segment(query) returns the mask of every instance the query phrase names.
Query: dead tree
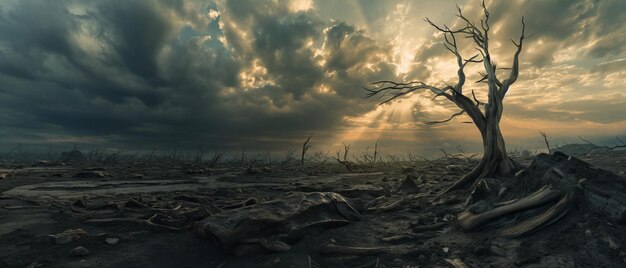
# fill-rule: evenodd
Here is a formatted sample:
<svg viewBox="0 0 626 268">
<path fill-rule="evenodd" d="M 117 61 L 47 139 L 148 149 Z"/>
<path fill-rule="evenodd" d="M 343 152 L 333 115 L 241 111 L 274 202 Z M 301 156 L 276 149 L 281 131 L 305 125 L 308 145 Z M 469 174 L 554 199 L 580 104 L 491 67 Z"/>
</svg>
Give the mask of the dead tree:
<svg viewBox="0 0 626 268">
<path fill-rule="evenodd" d="M 541 131 L 539 131 L 540 134 L 543 138 L 547 148 L 549 154 L 550 152 L 551 154 L 551 150 L 552 151 L 547 138 L 547 134 L 545 132 Z M 557 143 L 557 147 L 558 149 L 558 145 Z"/>
<path fill-rule="evenodd" d="M 375 143 L 373 157 L 373 164 L 376 164 L 376 162 L 378 154 L 378 144 L 380 140 L 380 138 L 378 138 Z"/>
<path fill-rule="evenodd" d="M 616 149 L 619 149 L 626 148 L 626 143 L 623 141 L 618 137 L 615 139 L 619 142 L 615 144 L 617 145 L 609 146 L 599 146 L 580 136 L 579 135 L 579 139 L 588 144 L 592 147 L 584 153 L 585 155 L 590 153 L 594 150 L 598 149 L 602 149 L 606 150 L 613 151 Z"/>
<path fill-rule="evenodd" d="M 310 135 L 303 144 L 302 146 L 301 159 L 301 165 L 304 166 L 304 161 L 305 155 L 308 150 L 310 147 L 310 145 L 308 145 L 309 142 L 312 137 L 312 135 Z"/>
<path fill-rule="evenodd" d="M 283 163 L 287 164 L 291 162 L 293 159 L 294 161 L 294 156 L 293 156 L 295 152 L 295 150 L 289 150 L 288 152 L 287 150 L 285 157 L 283 161 Z"/>
<path fill-rule="evenodd" d="M 482 159 L 474 169 L 444 191 L 445 192 L 463 187 L 481 177 L 492 177 L 510 174 L 514 169 L 514 164 L 507 154 L 504 140 L 499 126 L 502 116 L 504 99 L 511 86 L 517 81 L 519 73 L 519 56 L 522 51 L 525 34 L 525 27 L 524 18 L 521 19 L 521 32 L 518 41 L 511 40 L 516 49 L 508 76 L 502 80 L 496 73 L 497 67 L 492 58 L 490 50 L 490 15 L 483 1 L 483 17 L 477 25 L 464 15 L 459 6 L 457 15 L 462 22 L 458 28 L 452 29 L 445 25 L 440 26 L 434 23 L 429 19 L 425 19 L 430 25 L 443 34 L 445 48 L 455 56 L 458 67 L 457 74 L 457 82 L 453 85 L 435 86 L 422 81 L 399 82 L 391 81 L 379 81 L 372 83 L 369 88 L 365 88 L 368 92 L 367 97 L 377 96 L 385 99 L 381 104 L 387 103 L 398 98 L 414 92 L 423 90 L 432 92 L 435 98 L 443 97 L 457 106 L 460 110 L 444 120 L 428 122 L 426 124 L 438 124 L 447 122 L 460 115 L 467 114 L 480 132 L 482 138 L 484 151 Z M 481 77 L 476 83 L 486 83 L 488 91 L 488 99 L 486 103 L 478 100 L 473 92 L 463 91 L 466 80 L 465 67 L 471 63 L 482 63 L 485 73 L 480 73 Z M 478 53 L 466 59 L 460 54 L 457 42 L 459 38 L 469 38 L 475 46 Z"/>
<path fill-rule="evenodd" d="M 351 148 L 351 144 L 345 145 L 347 144 L 343 143 L 344 150 L 343 161 L 347 161 L 347 157 L 349 152 Z"/>
</svg>

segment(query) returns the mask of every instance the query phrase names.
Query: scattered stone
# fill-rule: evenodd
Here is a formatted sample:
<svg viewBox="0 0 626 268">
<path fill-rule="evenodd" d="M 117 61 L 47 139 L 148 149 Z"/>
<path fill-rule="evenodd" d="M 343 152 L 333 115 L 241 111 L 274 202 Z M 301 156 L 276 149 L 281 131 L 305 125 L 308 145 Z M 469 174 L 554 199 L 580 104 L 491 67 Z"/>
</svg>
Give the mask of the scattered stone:
<svg viewBox="0 0 626 268">
<path fill-rule="evenodd" d="M 84 237 L 88 237 L 89 235 L 86 231 L 80 228 L 76 228 L 78 229 L 69 229 L 64 231 L 64 232 L 57 234 L 48 236 L 51 241 L 56 244 L 67 244 L 74 241 Z"/>
<path fill-rule="evenodd" d="M 588 229 L 586 230 L 585 231 L 585 235 L 586 237 L 591 238 L 592 236 L 592 231 Z"/>
<path fill-rule="evenodd" d="M 415 181 L 415 176 L 411 174 L 410 174 L 405 177 L 405 178 L 395 192 L 397 194 L 410 194 L 419 193 L 420 189 L 417 185 Z"/>
<path fill-rule="evenodd" d="M 501 187 L 498 192 L 498 197 L 500 197 L 504 196 L 504 195 L 508 190 L 508 188 L 506 187 Z"/>
<path fill-rule="evenodd" d="M 610 249 L 611 248 L 613 250 L 618 250 L 620 249 L 620 245 L 616 243 L 614 239 L 611 238 L 613 237 L 607 236 L 602 240 L 607 243 Z"/>
<path fill-rule="evenodd" d="M 4 173 L 0 173 L 0 179 L 6 179 L 8 176 L 8 174 Z"/>
<path fill-rule="evenodd" d="M 39 166 L 48 166 L 49 164 L 50 163 L 46 160 L 39 160 L 37 164 Z"/>
<path fill-rule="evenodd" d="M 80 246 L 73 249 L 69 252 L 69 256 L 74 257 L 82 257 L 86 256 L 90 254 L 89 250 L 82 246 Z"/>
<path fill-rule="evenodd" d="M 119 241 L 120 239 L 118 238 L 108 237 L 105 239 L 105 243 L 106 243 L 110 245 L 116 245 Z"/>
</svg>

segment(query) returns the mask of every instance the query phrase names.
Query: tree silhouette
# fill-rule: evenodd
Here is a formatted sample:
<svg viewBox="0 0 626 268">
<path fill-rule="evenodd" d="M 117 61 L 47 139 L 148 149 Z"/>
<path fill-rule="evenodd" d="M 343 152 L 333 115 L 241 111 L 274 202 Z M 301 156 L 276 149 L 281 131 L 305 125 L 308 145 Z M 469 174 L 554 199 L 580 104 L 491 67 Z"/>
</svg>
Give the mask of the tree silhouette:
<svg viewBox="0 0 626 268">
<path fill-rule="evenodd" d="M 519 56 L 522 50 L 525 33 L 525 27 L 524 18 L 521 19 L 521 34 L 518 41 L 510 40 L 517 47 L 508 77 L 502 80 L 496 74 L 496 65 L 492 59 L 489 46 L 490 36 L 489 13 L 483 0 L 482 4 L 483 14 L 479 26 L 464 16 L 459 6 L 457 16 L 461 21 L 461 27 L 452 29 L 445 25 L 439 26 L 426 17 L 425 21 L 444 35 L 444 47 L 455 56 L 458 67 L 456 84 L 439 87 L 428 84 L 423 81 L 398 82 L 394 81 L 379 81 L 372 83 L 369 88 L 364 88 L 368 91 L 367 98 L 377 96 L 385 99 L 381 104 L 387 103 L 395 99 L 420 90 L 430 91 L 435 94 L 434 98 L 443 97 L 456 105 L 461 110 L 444 120 L 430 122 L 426 124 L 438 124 L 447 122 L 460 115 L 467 114 L 480 132 L 482 138 L 484 151 L 482 159 L 474 169 L 444 191 L 445 192 L 463 187 L 479 178 L 510 174 L 515 167 L 513 162 L 507 155 L 505 143 L 499 126 L 502 116 L 504 99 L 511 86 L 517 81 L 519 73 Z M 465 67 L 471 63 L 482 63 L 484 67 L 484 73 L 480 73 L 481 79 L 475 82 L 486 84 L 488 89 L 488 99 L 486 103 L 479 102 L 472 90 L 470 95 L 463 89 L 466 81 Z M 457 43 L 458 38 L 470 38 L 478 53 L 468 58 L 463 58 L 459 51 Z"/>
</svg>

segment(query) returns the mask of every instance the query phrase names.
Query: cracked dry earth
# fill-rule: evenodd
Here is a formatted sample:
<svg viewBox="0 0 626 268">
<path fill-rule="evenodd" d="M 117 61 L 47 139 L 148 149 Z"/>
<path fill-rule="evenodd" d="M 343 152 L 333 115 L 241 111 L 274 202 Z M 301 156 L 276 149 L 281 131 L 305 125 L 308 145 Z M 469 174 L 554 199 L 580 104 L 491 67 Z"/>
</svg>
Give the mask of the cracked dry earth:
<svg viewBox="0 0 626 268">
<path fill-rule="evenodd" d="M 463 205 L 468 193 L 460 191 L 432 200 L 439 192 L 473 167 L 476 161 L 465 159 L 442 159 L 433 162 L 382 164 L 364 167 L 349 173 L 341 166 L 333 164 L 303 167 L 275 166 L 266 168 L 217 167 L 209 169 L 199 166 L 130 163 L 105 166 L 65 166 L 29 167 L 15 170 L 0 182 L 0 267 L 626 267 L 626 227 L 590 211 L 574 210 L 558 222 L 529 235 L 516 238 L 505 238 L 487 230 L 463 232 L 456 222 L 456 215 L 465 210 Z M 622 176 L 626 165 L 624 154 L 586 156 L 581 158 L 596 166 Z M 520 164 L 528 166 L 533 159 L 517 159 Z M 7 173 L 13 170 L 8 168 L 0 172 Z"/>
</svg>

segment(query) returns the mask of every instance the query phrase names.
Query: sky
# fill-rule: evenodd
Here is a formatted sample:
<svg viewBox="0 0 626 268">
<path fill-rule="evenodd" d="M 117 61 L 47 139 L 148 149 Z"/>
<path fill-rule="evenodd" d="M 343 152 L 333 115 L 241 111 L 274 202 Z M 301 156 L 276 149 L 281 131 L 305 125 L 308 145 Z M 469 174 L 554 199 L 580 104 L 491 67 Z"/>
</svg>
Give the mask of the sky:
<svg viewBox="0 0 626 268">
<path fill-rule="evenodd" d="M 441 99 L 433 101 L 429 92 L 418 93 L 381 106 L 377 100 L 366 99 L 362 87 L 379 80 L 411 81 L 420 80 L 437 85 L 456 84 L 455 58 L 442 46 L 443 38 L 423 20 L 427 17 L 438 24 L 457 25 L 456 5 L 460 6 L 466 16 L 478 21 L 482 12 L 477 0 L 219 0 L 215 1 L 185 0 L 0 0 L 0 149 L 5 150 L 19 144 L 33 148 L 63 148 L 71 146 L 131 151 L 198 149 L 221 151 L 277 151 L 298 150 L 301 142 L 311 135 L 311 150 L 334 151 L 344 143 L 353 144 L 354 151 L 362 150 L 380 138 L 379 148 L 382 154 L 414 153 L 428 155 L 442 148 L 464 147 L 468 151 L 480 151 L 480 137 L 474 125 L 462 123 L 469 118 L 460 116 L 444 125 L 430 126 L 422 122 L 445 119 L 458 109 Z M 546 132 L 553 144 L 577 142 L 579 135 L 600 143 L 609 143 L 616 137 L 626 137 L 626 0 L 512 0 L 508 1 L 487 1 L 492 28 L 491 53 L 498 66 L 510 66 L 515 47 L 509 40 L 519 38 L 522 16 L 532 37 L 526 41 L 521 57 L 520 77 L 507 94 L 501 126 L 509 150 L 544 148 L 538 130 Z M 475 90 L 478 98 L 486 100 L 485 84 L 467 83 L 466 88 Z M 481 65 L 467 68 L 468 80 L 476 81 Z M 463 43 L 463 57 L 470 57 L 476 52 L 471 43 Z"/>
</svg>

